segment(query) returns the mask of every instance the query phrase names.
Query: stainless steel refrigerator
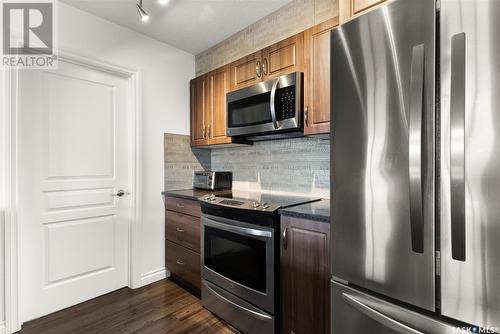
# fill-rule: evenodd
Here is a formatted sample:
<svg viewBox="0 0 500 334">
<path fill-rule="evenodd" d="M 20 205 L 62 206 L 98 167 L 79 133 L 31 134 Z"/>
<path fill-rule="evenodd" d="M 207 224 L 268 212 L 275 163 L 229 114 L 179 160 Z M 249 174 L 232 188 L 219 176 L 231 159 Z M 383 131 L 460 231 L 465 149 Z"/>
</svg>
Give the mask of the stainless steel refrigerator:
<svg viewBox="0 0 500 334">
<path fill-rule="evenodd" d="M 332 32 L 331 66 L 332 146 L 331 154 L 332 242 L 332 334 L 355 333 L 457 333 L 457 326 L 464 332 L 497 331 L 500 326 L 500 0 L 393 0 L 384 6 L 342 25 Z"/>
</svg>

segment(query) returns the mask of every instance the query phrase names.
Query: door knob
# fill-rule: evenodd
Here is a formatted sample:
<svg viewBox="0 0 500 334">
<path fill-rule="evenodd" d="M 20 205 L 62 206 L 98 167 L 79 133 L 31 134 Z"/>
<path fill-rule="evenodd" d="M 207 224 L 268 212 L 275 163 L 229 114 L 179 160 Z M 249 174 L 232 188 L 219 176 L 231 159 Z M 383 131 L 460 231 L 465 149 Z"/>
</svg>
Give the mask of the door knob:
<svg viewBox="0 0 500 334">
<path fill-rule="evenodd" d="M 128 194 L 130 193 L 123 191 L 125 190 L 119 189 L 121 190 L 118 190 L 116 194 L 112 194 L 112 196 L 122 197 L 123 196 L 127 194 Z"/>
</svg>

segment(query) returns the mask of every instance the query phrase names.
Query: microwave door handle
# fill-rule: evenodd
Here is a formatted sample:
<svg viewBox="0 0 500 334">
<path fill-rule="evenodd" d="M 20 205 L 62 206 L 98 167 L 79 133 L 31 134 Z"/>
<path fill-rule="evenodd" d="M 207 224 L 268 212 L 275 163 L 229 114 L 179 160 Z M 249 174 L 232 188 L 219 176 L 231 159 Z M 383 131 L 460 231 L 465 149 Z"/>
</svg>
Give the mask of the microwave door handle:
<svg viewBox="0 0 500 334">
<path fill-rule="evenodd" d="M 279 128 L 276 115 L 275 102 L 276 97 L 276 93 L 279 83 L 279 79 L 278 77 L 272 87 L 271 93 L 270 108 L 271 116 L 274 128 L 277 129 Z"/>
</svg>

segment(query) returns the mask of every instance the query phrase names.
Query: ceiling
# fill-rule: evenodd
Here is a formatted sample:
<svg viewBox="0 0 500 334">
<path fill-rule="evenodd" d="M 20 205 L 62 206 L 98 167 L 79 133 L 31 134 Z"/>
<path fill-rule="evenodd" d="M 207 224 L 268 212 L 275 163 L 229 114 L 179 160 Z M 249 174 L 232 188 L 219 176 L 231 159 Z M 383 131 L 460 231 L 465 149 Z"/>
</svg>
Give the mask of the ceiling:
<svg viewBox="0 0 500 334">
<path fill-rule="evenodd" d="M 132 0 L 60 0 L 70 5 L 131 29 L 166 43 L 195 55 L 207 49 L 269 14 L 292 0 L 170 0 L 166 6 L 162 6 L 155 0 L 143 0 L 143 8 L 150 14 L 150 20 L 146 23 L 141 22 L 139 15 L 135 6 L 138 1 Z"/>
</svg>

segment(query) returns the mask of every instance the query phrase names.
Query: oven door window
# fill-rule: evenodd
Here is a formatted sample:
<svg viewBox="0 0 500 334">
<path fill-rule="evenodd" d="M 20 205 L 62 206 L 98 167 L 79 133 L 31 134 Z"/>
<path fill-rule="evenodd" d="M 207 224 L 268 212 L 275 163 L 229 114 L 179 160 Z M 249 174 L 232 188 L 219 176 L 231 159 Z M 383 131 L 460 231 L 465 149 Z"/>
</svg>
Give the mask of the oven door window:
<svg viewBox="0 0 500 334">
<path fill-rule="evenodd" d="M 205 266 L 219 274 L 246 287 L 265 293 L 266 293 L 266 242 L 246 236 L 206 226 L 204 233 L 205 262 Z"/>
<path fill-rule="evenodd" d="M 249 126 L 270 123 L 272 120 L 270 110 L 270 92 L 267 92 L 232 102 L 228 104 L 228 127 L 233 128 Z"/>
</svg>

